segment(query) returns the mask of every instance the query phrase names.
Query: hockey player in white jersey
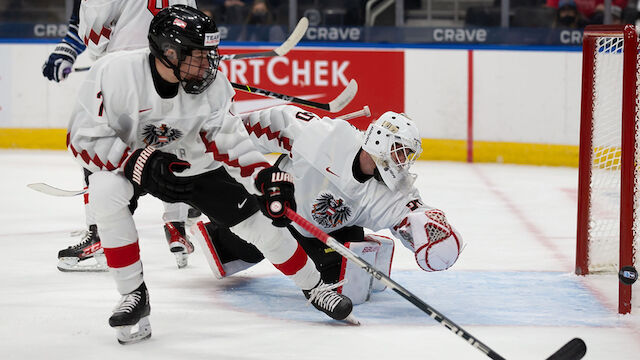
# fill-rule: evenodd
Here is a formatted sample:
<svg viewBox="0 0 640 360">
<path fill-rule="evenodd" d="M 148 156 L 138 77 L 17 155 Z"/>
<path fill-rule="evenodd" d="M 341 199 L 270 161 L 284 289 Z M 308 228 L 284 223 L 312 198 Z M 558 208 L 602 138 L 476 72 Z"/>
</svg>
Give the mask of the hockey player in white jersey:
<svg viewBox="0 0 640 360">
<path fill-rule="evenodd" d="M 49 57 L 43 68 L 43 74 L 48 78 L 57 82 L 64 80 L 71 71 L 77 56 L 87 48 L 92 58 L 97 59 L 111 52 L 144 48 L 148 46 L 147 34 L 151 20 L 162 8 L 177 4 L 183 4 L 195 7 L 195 0 L 172 0 L 159 2 L 142 0 L 75 0 L 69 23 L 67 35 L 56 47 Z M 58 269 L 62 271 L 107 271 L 99 235 L 88 194 L 84 196 L 86 229 L 79 243 L 58 252 Z M 188 256 L 195 249 L 185 233 L 185 223 L 187 219 L 197 219 L 200 215 L 198 211 L 180 203 L 174 204 L 163 202 L 165 210 L 163 214 L 164 232 L 170 250 L 175 256 L 179 269 L 187 266 Z M 84 182 L 86 187 L 90 173 L 84 168 Z M 95 262 L 86 261 L 94 257 Z"/>
<path fill-rule="evenodd" d="M 275 267 L 294 281 L 317 309 L 338 320 L 347 319 L 352 309 L 351 301 L 322 282 L 315 265 L 285 228 L 289 221 L 284 215 L 284 206 L 296 207 L 290 175 L 270 165 L 251 141 L 239 117 L 232 113 L 231 102 L 234 92 L 226 76 L 217 73 L 219 32 L 211 19 L 194 8 L 177 5 L 160 11 L 152 20 L 149 31 L 149 49 L 112 53 L 95 62 L 83 85 L 69 125 L 68 148 L 79 163 L 92 172 L 89 188 L 107 262 L 122 298 L 109 320 L 110 326 L 116 328 L 119 342 L 126 344 L 147 338 L 151 335 L 149 295 L 143 277 L 137 234 L 132 214 L 138 197 L 146 192 L 167 202 L 185 202 L 200 210 L 211 219 L 256 246 Z M 229 174 L 255 179 L 256 198 Z M 137 324 L 139 330 L 131 334 L 131 328 Z M 266 211 L 279 205 L 280 211 Z"/>
<path fill-rule="evenodd" d="M 386 112 L 362 133 L 344 120 L 323 118 L 294 106 L 278 106 L 243 116 L 244 123 L 252 139 L 264 153 L 283 153 L 276 166 L 294 175 L 295 195 L 299 214 L 336 238 L 378 268 L 389 273 L 393 249 L 393 241 L 387 237 L 374 234 L 364 234 L 363 227 L 376 231 L 387 228 L 412 252 L 419 267 L 426 271 L 445 270 L 455 263 L 463 245 L 461 236 L 448 222 L 443 211 L 424 205 L 417 188 L 413 186 L 415 176 L 408 171 L 421 152 L 421 139 L 415 123 L 403 114 Z M 295 223 L 291 229 L 305 250 L 318 266 L 326 283 L 333 283 L 348 279 L 340 290 L 356 304 L 366 301 L 372 290 L 383 290 L 384 286 L 378 282 L 373 282 L 368 274 L 327 247 Z M 196 235 L 211 251 L 203 250 L 216 277 L 221 278 L 247 268 L 262 259 L 259 252 L 249 244 L 238 241 L 227 230 L 213 224 L 198 224 Z"/>
</svg>

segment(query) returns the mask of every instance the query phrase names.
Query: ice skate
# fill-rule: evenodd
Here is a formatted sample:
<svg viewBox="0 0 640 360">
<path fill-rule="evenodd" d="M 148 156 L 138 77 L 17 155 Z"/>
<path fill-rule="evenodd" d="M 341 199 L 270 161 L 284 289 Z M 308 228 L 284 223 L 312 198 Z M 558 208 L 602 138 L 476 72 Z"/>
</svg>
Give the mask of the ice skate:
<svg viewBox="0 0 640 360">
<path fill-rule="evenodd" d="M 96 225 L 90 225 L 88 230 L 82 231 L 82 240 L 77 244 L 59 251 L 58 256 L 59 261 L 57 267 L 60 271 L 67 272 L 89 272 L 106 271 L 108 270 L 103 250 L 101 244 Z"/>
<path fill-rule="evenodd" d="M 165 233 L 171 252 L 175 255 L 178 268 L 183 268 L 187 266 L 188 262 L 188 255 L 194 252 L 194 245 L 187 239 L 185 231 L 185 224 L 182 222 L 169 222 L 164 224 Z"/>
<path fill-rule="evenodd" d="M 135 343 L 151 337 L 151 329 L 149 319 L 150 309 L 148 292 L 144 281 L 140 286 L 129 294 L 123 295 L 119 303 L 115 308 L 112 315 L 109 319 L 109 325 L 116 329 L 118 342 L 123 345 Z"/>
<path fill-rule="evenodd" d="M 315 308 L 323 312 L 335 320 L 342 320 L 359 326 L 359 321 L 352 316 L 351 313 L 353 306 L 351 300 L 347 297 L 338 293 L 334 290 L 343 284 L 343 281 L 335 284 L 326 284 L 321 281 L 315 287 L 310 290 L 303 290 L 304 295 Z"/>
<path fill-rule="evenodd" d="M 200 219 L 202 214 L 200 210 L 190 207 L 189 207 L 188 211 L 188 215 L 187 219 L 185 223 L 185 229 L 191 229 L 191 227 L 195 225 Z"/>
</svg>

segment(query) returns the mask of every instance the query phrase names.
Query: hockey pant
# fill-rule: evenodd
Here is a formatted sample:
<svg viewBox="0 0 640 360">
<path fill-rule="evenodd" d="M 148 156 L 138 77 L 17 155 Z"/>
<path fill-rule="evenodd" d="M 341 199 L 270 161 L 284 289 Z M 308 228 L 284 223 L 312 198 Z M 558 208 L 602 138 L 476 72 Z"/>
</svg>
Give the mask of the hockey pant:
<svg viewBox="0 0 640 360">
<path fill-rule="evenodd" d="M 187 220 L 189 209 L 190 208 L 187 204 L 181 203 L 172 203 L 163 202 L 164 210 L 162 217 L 164 223 L 171 222 L 184 222 Z M 94 213 L 92 205 L 89 201 L 89 192 L 84 193 L 85 217 L 87 228 L 91 225 L 96 224 Z M 88 170 L 83 168 L 84 190 L 88 189 L 89 183 L 89 178 L 92 173 Z"/>
<path fill-rule="evenodd" d="M 372 291 L 381 291 L 385 289 L 384 285 L 354 263 L 341 256 L 333 250 L 314 238 L 306 238 L 299 234 L 292 226 L 289 229 L 309 256 L 315 263 L 325 283 L 334 283 L 346 279 L 346 283 L 337 290 L 350 298 L 354 304 L 360 304 L 368 300 Z M 259 250 L 251 244 L 239 238 L 228 229 L 219 227 L 212 223 L 199 222 L 196 229 L 192 229 L 196 239 L 200 242 L 204 254 L 215 277 L 220 279 L 246 269 L 260 262 L 264 258 Z M 394 248 L 394 241 L 387 237 L 374 234 L 365 235 L 362 228 L 354 226 L 341 229 L 329 234 L 371 264 L 389 276 Z"/>
<path fill-rule="evenodd" d="M 313 263 L 302 248 L 285 228 L 277 228 L 271 225 L 271 221 L 260 213 L 256 197 L 250 194 L 222 168 L 192 177 L 194 184 L 194 190 L 190 197 L 180 200 L 199 210 L 222 227 L 226 227 L 239 236 L 255 246 L 278 269 L 294 281 L 303 290 L 311 289 L 319 283 L 320 276 Z M 139 250 L 138 236 L 132 214 L 139 196 L 143 195 L 123 176 L 114 172 L 100 171 L 89 176 L 89 192 L 108 266 L 116 282 L 118 290 L 121 294 L 128 294 L 139 286 L 143 281 L 143 273 Z"/>
</svg>

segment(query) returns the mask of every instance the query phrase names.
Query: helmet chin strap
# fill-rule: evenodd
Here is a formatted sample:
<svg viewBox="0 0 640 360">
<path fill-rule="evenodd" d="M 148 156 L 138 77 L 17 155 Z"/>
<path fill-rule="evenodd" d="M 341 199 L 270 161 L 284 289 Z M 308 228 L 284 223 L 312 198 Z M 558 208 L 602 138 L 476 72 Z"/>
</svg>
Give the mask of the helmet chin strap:
<svg viewBox="0 0 640 360">
<path fill-rule="evenodd" d="M 373 176 L 377 181 L 384 182 L 380 173 L 377 167 L 374 170 Z"/>
</svg>

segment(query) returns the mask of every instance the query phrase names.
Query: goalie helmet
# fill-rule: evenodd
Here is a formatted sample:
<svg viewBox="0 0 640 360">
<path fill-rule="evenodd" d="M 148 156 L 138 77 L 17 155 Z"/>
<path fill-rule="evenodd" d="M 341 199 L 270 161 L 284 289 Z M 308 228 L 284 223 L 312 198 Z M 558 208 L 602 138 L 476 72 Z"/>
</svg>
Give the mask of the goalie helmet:
<svg viewBox="0 0 640 360">
<path fill-rule="evenodd" d="M 408 171 L 410 167 L 420 155 L 422 151 L 421 140 L 418 129 L 414 122 L 405 115 L 389 111 L 370 124 L 366 132 L 362 149 L 370 155 L 376 164 L 376 178 L 383 181 L 391 190 L 401 189 L 413 184 L 415 176 Z"/>
<path fill-rule="evenodd" d="M 166 66 L 173 69 L 174 74 L 180 82 L 185 92 L 192 94 L 202 93 L 214 80 L 216 76 L 219 62 L 218 47 L 220 40 L 220 33 L 212 19 L 197 9 L 184 5 L 174 5 L 160 11 L 151 22 L 148 37 L 151 54 L 157 58 Z M 167 59 L 166 52 L 171 49 L 176 52 L 177 64 Z M 198 57 L 191 56 L 194 50 L 201 50 L 206 55 Z"/>
</svg>

